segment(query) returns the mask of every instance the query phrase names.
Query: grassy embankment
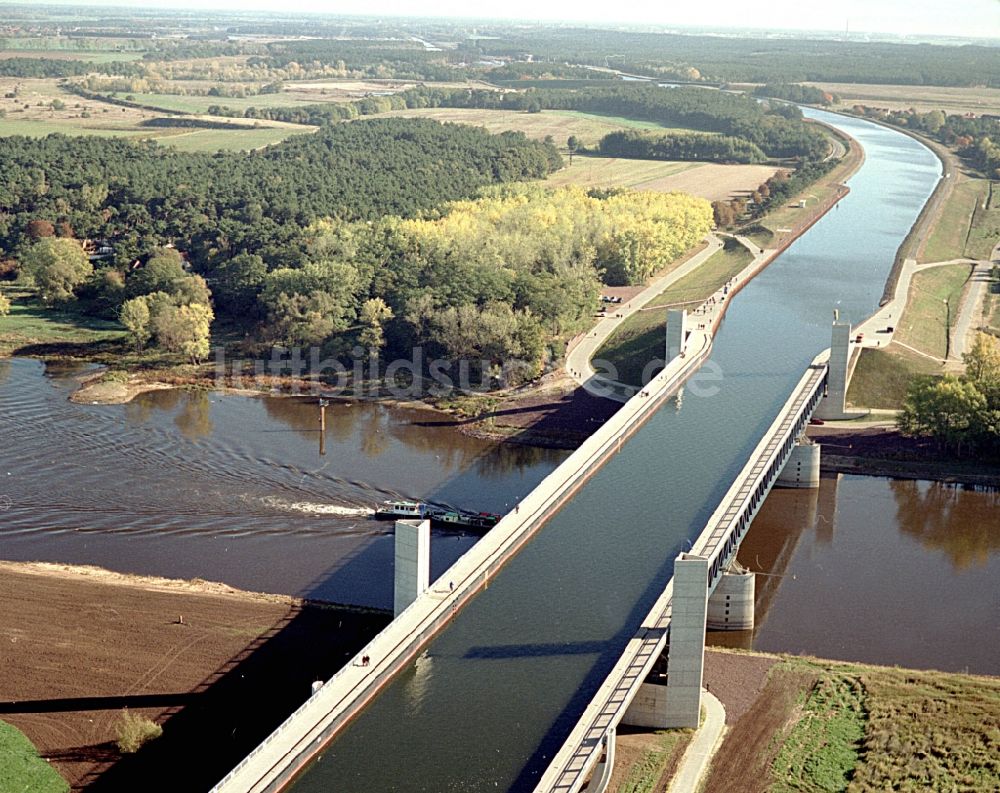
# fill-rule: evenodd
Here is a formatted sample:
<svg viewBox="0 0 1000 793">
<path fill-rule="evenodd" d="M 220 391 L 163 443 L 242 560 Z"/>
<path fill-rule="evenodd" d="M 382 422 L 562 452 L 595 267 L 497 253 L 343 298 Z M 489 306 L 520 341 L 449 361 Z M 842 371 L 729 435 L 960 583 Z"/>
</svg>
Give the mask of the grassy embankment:
<svg viewBox="0 0 1000 793">
<path fill-rule="evenodd" d="M 610 362 L 616 367 L 619 381 L 637 386 L 641 385 L 643 371 L 648 362 L 663 357 L 665 306 L 691 306 L 699 304 L 750 263 L 754 256 L 739 243 L 729 242 L 727 246 L 710 257 L 705 263 L 654 298 L 644 309 L 628 318 L 593 357 Z"/>
<path fill-rule="evenodd" d="M 957 319 L 963 289 L 972 271 L 972 265 L 954 264 L 930 269 L 914 274 L 904 314 L 896 327 L 895 340 L 936 358 L 944 360 L 949 337 Z"/>
<path fill-rule="evenodd" d="M 0 721 L 0 788 L 4 791 L 30 791 L 30 793 L 62 793 L 69 789 L 68 784 L 38 753 L 26 736 L 10 724 Z"/>
<path fill-rule="evenodd" d="M 847 397 L 848 403 L 857 407 L 880 409 L 898 409 L 902 406 L 908 387 L 915 377 L 942 374 L 946 348 L 946 332 L 952 334 L 958 317 L 961 295 L 972 270 L 972 265 L 953 264 L 918 272 L 913 278 L 904 314 L 896 326 L 894 341 L 886 350 L 865 349 L 857 365 Z M 951 325 L 946 324 L 950 314 Z"/>
<path fill-rule="evenodd" d="M 768 681 L 754 705 L 731 728 L 717 754 L 705 788 L 707 793 L 773 791 L 899 790 L 997 790 L 1000 782 L 1000 681 L 990 678 L 786 657 L 770 670 Z"/>
</svg>

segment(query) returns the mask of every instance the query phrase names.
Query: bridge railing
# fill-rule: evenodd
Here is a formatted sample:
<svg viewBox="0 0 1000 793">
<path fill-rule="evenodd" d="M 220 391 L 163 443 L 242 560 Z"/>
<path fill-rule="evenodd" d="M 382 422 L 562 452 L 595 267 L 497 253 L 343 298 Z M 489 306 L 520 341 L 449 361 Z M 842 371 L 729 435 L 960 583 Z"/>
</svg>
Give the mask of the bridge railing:
<svg viewBox="0 0 1000 793">
<path fill-rule="evenodd" d="M 575 793 L 583 787 L 589 773 L 600 757 L 603 738 L 619 724 L 634 696 L 662 653 L 669 633 L 673 584 L 672 578 L 626 647 L 621 657 L 536 786 L 535 793 Z M 692 553 L 718 560 L 725 553 L 733 553 L 791 451 L 794 441 L 807 423 L 825 390 L 829 353 L 828 349 L 816 357 L 755 449 L 748 462 L 693 545 Z M 709 589 L 714 589 L 723 568 L 714 579 L 709 578 Z M 739 531 L 734 547 L 729 542 L 737 527 Z"/>
</svg>

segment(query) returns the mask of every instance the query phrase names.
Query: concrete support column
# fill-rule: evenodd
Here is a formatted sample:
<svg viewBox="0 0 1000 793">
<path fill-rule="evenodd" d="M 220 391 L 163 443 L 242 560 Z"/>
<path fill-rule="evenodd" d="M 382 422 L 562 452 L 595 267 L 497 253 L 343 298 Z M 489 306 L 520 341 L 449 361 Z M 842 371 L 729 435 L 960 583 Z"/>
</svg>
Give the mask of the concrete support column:
<svg viewBox="0 0 1000 793">
<path fill-rule="evenodd" d="M 675 358 L 684 350 L 687 336 L 687 313 L 685 309 L 667 309 L 665 361 L 668 363 Z"/>
<path fill-rule="evenodd" d="M 394 617 L 398 615 L 429 588 L 430 552 L 430 520 L 398 520 L 395 524 L 394 602 Z"/>
<path fill-rule="evenodd" d="M 829 362 L 829 370 L 826 395 L 820 402 L 815 412 L 816 417 L 824 419 L 840 419 L 845 415 L 848 380 L 848 369 L 850 361 L 851 324 L 837 320 L 832 327 L 831 352 Z"/>
<path fill-rule="evenodd" d="M 707 615 L 707 627 L 712 630 L 734 631 L 743 630 L 752 630 L 754 626 L 755 574 L 735 566 L 724 572 L 708 602 Z"/>
<path fill-rule="evenodd" d="M 814 443 L 803 436 L 797 439 L 786 463 L 779 474 L 775 486 L 787 488 L 818 488 L 820 483 L 821 445 Z"/>
<path fill-rule="evenodd" d="M 669 728 L 699 727 L 708 595 L 709 559 L 691 554 L 681 554 L 674 564 L 672 607 L 667 675 L 666 707 L 662 727 Z"/>
</svg>

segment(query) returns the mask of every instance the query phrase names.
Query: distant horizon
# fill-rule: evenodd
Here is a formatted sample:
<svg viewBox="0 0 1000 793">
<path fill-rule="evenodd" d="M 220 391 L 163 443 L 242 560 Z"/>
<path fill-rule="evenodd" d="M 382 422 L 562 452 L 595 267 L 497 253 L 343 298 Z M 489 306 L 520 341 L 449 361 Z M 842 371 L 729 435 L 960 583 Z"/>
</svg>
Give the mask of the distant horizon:
<svg viewBox="0 0 1000 793">
<path fill-rule="evenodd" d="M 207 15 L 267 13 L 291 18 L 298 14 L 412 20 L 418 18 L 597 26 L 634 26 L 697 29 L 705 32 L 786 33 L 859 36 L 872 35 L 899 38 L 944 38 L 974 40 L 1000 40 L 1000 2 L 996 0 L 967 0 L 960 14 L 934 0 L 846 0 L 829 9 L 787 0 L 774 0 L 764 8 L 752 8 L 738 0 L 719 0 L 710 7 L 688 7 L 666 10 L 660 3 L 636 1 L 626 9 L 617 6 L 609 13 L 605 5 L 587 0 L 551 0 L 545 4 L 523 0 L 507 0 L 502 14 L 472 13 L 466 0 L 440 0 L 434 3 L 405 3 L 398 0 L 343 0 L 332 8 L 320 0 L 212 0 L 209 8 L 197 0 L 36 0 L 32 3 L 15 0 L 0 0 L 3 5 L 178 11 L 200 11 Z"/>
</svg>

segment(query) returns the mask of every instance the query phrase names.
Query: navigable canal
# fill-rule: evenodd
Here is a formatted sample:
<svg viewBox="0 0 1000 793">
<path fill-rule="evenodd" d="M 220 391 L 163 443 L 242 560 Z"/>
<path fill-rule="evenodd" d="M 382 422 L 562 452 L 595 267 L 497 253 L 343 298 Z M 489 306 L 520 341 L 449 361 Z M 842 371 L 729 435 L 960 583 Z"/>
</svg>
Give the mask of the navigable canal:
<svg viewBox="0 0 1000 793">
<path fill-rule="evenodd" d="M 488 791 L 530 789 L 670 574 L 672 559 L 699 530 L 812 356 L 828 344 L 833 307 L 857 321 L 877 305 L 893 256 L 939 175 L 933 155 L 905 136 L 867 123 L 817 113 L 862 141 L 868 161 L 851 182 L 852 194 L 738 296 L 716 341 L 713 358 L 723 370 L 719 393 L 709 399 L 688 395 L 661 410 L 379 699 L 309 770 L 295 789 L 302 791 Z M 145 394 L 127 406 L 78 405 L 67 401 L 81 371 L 16 358 L 0 362 L 0 558 L 95 564 L 127 572 L 224 581 L 247 589 L 308 595 L 330 601 L 388 607 L 392 596 L 392 526 L 367 520 L 367 510 L 383 499 L 412 496 L 503 513 L 566 457 L 564 452 L 491 444 L 434 424 L 435 413 L 372 405 L 334 405 L 327 409 L 326 455 L 318 454 L 317 406 L 297 400 L 172 391 Z M 994 625 L 1000 549 L 992 532 L 999 496 L 933 484 L 853 477 L 825 478 L 820 491 L 774 492 L 740 552 L 744 563 L 769 575 L 758 577 L 758 626 L 755 633 L 725 636 L 729 643 L 827 656 L 994 673 L 1000 648 Z M 472 545 L 475 538 L 435 533 L 431 552 L 436 576 Z M 872 560 L 886 554 L 890 573 L 879 574 Z"/>
<path fill-rule="evenodd" d="M 313 763 L 293 786 L 297 793 L 328 791 L 530 791 L 672 573 L 672 559 L 696 536 L 813 357 L 829 344 L 832 309 L 856 322 L 876 309 L 896 251 L 940 176 L 940 163 L 927 149 L 904 135 L 870 123 L 809 111 L 853 135 L 866 148 L 867 161 L 851 181 L 852 193 L 735 298 L 711 356 L 724 375 L 714 396 L 698 398 L 688 394 L 677 405 L 663 407 L 451 624 Z"/>
</svg>

